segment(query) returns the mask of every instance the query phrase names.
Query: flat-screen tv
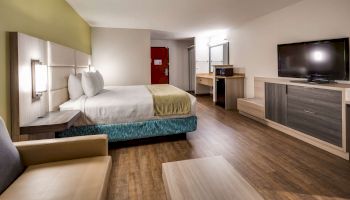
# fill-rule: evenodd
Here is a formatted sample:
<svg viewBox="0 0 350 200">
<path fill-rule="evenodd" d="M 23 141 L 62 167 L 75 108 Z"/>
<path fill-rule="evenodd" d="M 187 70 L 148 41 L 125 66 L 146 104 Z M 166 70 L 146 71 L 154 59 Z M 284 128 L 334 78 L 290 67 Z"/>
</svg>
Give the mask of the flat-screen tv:
<svg viewBox="0 0 350 200">
<path fill-rule="evenodd" d="M 278 75 L 281 77 L 308 78 L 315 76 L 324 77 L 329 80 L 349 80 L 349 38 L 340 38 L 342 39 L 337 39 L 317 41 L 306 42 L 287 44 L 282 44 L 278 45 Z"/>
</svg>

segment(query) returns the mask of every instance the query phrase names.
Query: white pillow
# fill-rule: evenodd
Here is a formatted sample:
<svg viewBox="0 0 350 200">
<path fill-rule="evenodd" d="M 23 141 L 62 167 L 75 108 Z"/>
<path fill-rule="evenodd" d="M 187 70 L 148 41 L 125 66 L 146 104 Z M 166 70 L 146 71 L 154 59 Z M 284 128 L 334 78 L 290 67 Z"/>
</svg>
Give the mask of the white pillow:
<svg viewBox="0 0 350 200">
<path fill-rule="evenodd" d="M 82 82 L 81 80 L 83 90 L 84 90 L 85 95 L 86 95 L 89 97 L 95 96 L 97 94 L 103 89 L 104 85 L 104 81 L 102 75 L 100 74 L 101 73 L 97 71 L 95 72 L 83 72 L 82 77 Z"/>
<path fill-rule="evenodd" d="M 81 82 L 81 75 L 76 76 L 72 74 L 71 73 L 68 79 L 68 90 L 70 99 L 72 99 L 74 100 L 82 96 L 84 93 Z"/>
<path fill-rule="evenodd" d="M 98 80 L 101 90 L 104 88 L 104 80 L 102 74 L 97 70 L 96 72 L 96 76 Z"/>
</svg>

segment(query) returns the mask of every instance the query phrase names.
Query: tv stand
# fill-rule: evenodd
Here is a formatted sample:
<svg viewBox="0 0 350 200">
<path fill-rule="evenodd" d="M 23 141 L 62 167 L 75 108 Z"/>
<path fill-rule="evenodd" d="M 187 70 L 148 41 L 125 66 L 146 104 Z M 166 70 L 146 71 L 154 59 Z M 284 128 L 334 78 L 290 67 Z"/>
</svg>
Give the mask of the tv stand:
<svg viewBox="0 0 350 200">
<path fill-rule="evenodd" d="M 295 80 L 280 78 L 254 77 L 254 89 L 255 97 L 248 99 L 238 99 L 238 109 L 240 113 L 296 138 L 334 154 L 345 159 L 349 160 L 350 144 L 350 84 L 337 83 L 321 84 L 311 83 L 304 80 Z"/>
<path fill-rule="evenodd" d="M 292 80 L 289 82 L 295 83 L 310 84 L 335 84 L 338 83 L 333 80 L 315 80 L 311 81 L 305 80 Z"/>
<path fill-rule="evenodd" d="M 308 76 L 307 79 L 308 82 L 313 82 L 319 84 L 327 84 L 335 82 L 334 80 L 331 80 L 329 75 L 311 74 L 313 75 Z"/>
<path fill-rule="evenodd" d="M 337 83 L 333 80 L 329 80 L 323 79 L 325 80 L 319 79 L 321 80 L 316 80 L 310 81 L 317 84 L 324 84 Z"/>
</svg>

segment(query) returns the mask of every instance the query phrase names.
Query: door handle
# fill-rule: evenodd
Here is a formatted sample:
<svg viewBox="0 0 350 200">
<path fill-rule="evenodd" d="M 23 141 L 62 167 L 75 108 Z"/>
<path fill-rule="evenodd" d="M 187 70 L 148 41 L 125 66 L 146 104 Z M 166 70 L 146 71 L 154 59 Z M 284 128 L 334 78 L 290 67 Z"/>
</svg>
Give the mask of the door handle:
<svg viewBox="0 0 350 200">
<path fill-rule="evenodd" d="M 169 76 L 168 75 L 169 71 L 168 73 L 168 68 L 166 68 L 164 72 L 165 76 Z"/>
</svg>

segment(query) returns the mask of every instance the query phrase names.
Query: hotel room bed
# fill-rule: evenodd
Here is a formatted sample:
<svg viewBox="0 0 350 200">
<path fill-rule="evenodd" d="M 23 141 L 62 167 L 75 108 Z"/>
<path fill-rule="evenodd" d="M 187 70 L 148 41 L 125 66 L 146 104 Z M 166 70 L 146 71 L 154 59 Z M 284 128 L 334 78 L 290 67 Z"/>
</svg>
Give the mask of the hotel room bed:
<svg viewBox="0 0 350 200">
<path fill-rule="evenodd" d="M 75 127 L 63 132 L 57 134 L 58 137 L 64 137 L 93 134 L 100 134 L 104 133 L 108 134 L 110 142 L 122 141 L 136 139 L 158 136 L 170 135 L 184 133 L 194 131 L 197 125 L 196 110 L 196 98 L 187 93 L 190 103 L 190 112 L 185 114 L 181 114 L 161 115 L 157 114 L 155 110 L 154 97 L 147 86 L 141 85 L 137 86 L 116 86 L 106 87 L 97 95 L 92 97 L 88 97 L 84 95 L 75 100 L 70 100 L 59 106 L 60 110 L 79 110 L 83 113 L 83 117 L 75 124 Z"/>
</svg>

